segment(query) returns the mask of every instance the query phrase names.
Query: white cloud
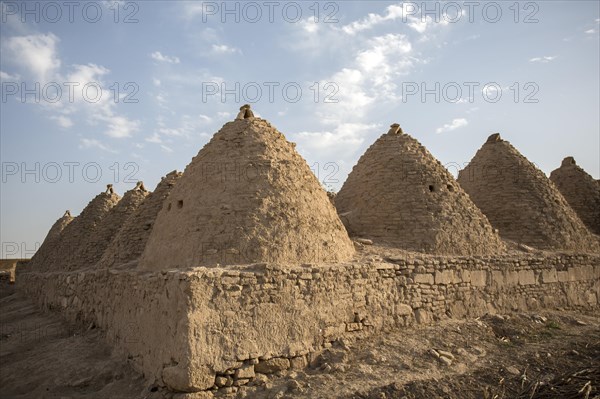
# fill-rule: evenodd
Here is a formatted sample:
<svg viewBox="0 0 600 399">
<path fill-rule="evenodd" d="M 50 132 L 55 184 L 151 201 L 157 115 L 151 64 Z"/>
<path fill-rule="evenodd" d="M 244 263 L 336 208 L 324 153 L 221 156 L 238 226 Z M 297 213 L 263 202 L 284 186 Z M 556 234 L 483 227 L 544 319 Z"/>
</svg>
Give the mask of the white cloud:
<svg viewBox="0 0 600 399">
<path fill-rule="evenodd" d="M 337 125 L 349 121 L 355 121 L 354 117 L 360 119 L 365 115 L 368 106 L 375 102 L 375 98 L 369 95 L 365 88 L 368 82 L 367 78 L 360 70 L 351 68 L 344 68 L 328 78 L 327 82 L 334 85 L 339 90 L 331 97 L 338 101 L 334 108 L 325 113 L 317 112 L 320 119 L 325 123 Z M 324 87 L 324 84 L 320 86 Z"/>
<path fill-rule="evenodd" d="M 234 53 L 241 52 L 238 48 L 228 46 L 224 44 L 219 45 L 215 44 L 212 45 L 212 50 L 214 53 L 221 54 L 230 54 Z"/>
<path fill-rule="evenodd" d="M 15 36 L 5 39 L 4 46 L 11 60 L 28 70 L 37 81 L 42 85 L 50 81 L 52 77 L 56 74 L 61 65 L 61 61 L 58 57 L 56 48 L 60 38 L 50 32 L 49 34 L 39 34 L 23 36 Z"/>
<path fill-rule="evenodd" d="M 588 34 L 593 34 L 597 32 L 595 29 L 588 29 L 590 30 L 586 30 L 585 33 Z"/>
<path fill-rule="evenodd" d="M 83 149 L 87 149 L 96 148 L 109 152 L 115 153 L 115 151 L 101 143 L 99 140 L 93 139 L 81 138 L 79 148 Z"/>
<path fill-rule="evenodd" d="M 156 51 L 151 54 L 151 58 L 160 62 L 172 63 L 173 64 L 178 64 L 180 63 L 180 59 L 178 57 L 174 56 L 170 56 L 164 55 L 160 52 Z"/>
<path fill-rule="evenodd" d="M 556 56 L 543 56 L 541 57 L 536 57 L 529 59 L 529 62 L 536 63 L 548 63 L 552 61 L 558 57 Z"/>
<path fill-rule="evenodd" d="M 387 21 L 392 21 L 398 18 L 405 17 L 406 11 L 407 3 L 400 3 L 402 4 L 388 6 L 384 15 L 369 13 L 366 17 L 361 20 L 353 22 L 341 28 L 347 34 L 353 35 L 364 30 L 372 29 L 375 26 Z"/>
<path fill-rule="evenodd" d="M 319 30 L 319 24 L 316 19 L 315 16 L 308 17 L 310 18 L 300 20 L 298 23 L 302 30 L 303 29 L 306 33 L 310 34 L 314 34 L 318 32 Z"/>
<path fill-rule="evenodd" d="M 164 143 L 173 143 L 173 138 L 184 139 L 193 139 L 203 134 L 200 129 L 213 121 L 208 115 L 199 114 L 195 116 L 185 115 L 178 119 L 180 120 L 178 127 L 168 126 L 163 115 L 158 117 L 156 123 L 158 127 L 151 136 L 145 138 L 145 141 L 150 143 L 159 144 L 167 152 L 172 152 L 171 148 L 165 146 Z"/>
<path fill-rule="evenodd" d="M 165 151 L 163 152 L 169 153 L 173 153 L 174 151 L 173 149 L 163 144 L 160 145 L 160 147 Z"/>
<path fill-rule="evenodd" d="M 130 120 L 126 117 L 115 115 L 111 113 L 104 116 L 98 117 L 107 123 L 108 128 L 105 132 L 105 134 L 111 137 L 116 138 L 124 138 L 131 137 L 134 133 L 138 131 L 140 127 L 140 122 L 136 120 Z"/>
<path fill-rule="evenodd" d="M 336 150 L 343 150 L 345 146 L 347 152 L 354 149 L 364 142 L 365 136 L 366 138 L 368 133 L 381 125 L 375 124 L 353 123 L 341 123 L 332 131 L 306 132 L 299 132 L 296 136 L 299 147 L 304 148 L 309 152 L 314 151 L 319 151 L 330 150 L 335 147 Z"/>
<path fill-rule="evenodd" d="M 428 30 L 434 26 L 440 25 L 444 26 L 449 24 L 448 20 L 443 18 L 437 22 L 430 16 L 426 16 L 424 19 L 411 17 L 408 18 L 409 21 L 408 26 L 416 31 L 421 34 L 424 34 Z"/>
<path fill-rule="evenodd" d="M 183 2 L 184 8 L 181 14 L 185 19 L 191 19 L 197 16 L 201 16 L 205 10 L 205 6 L 203 1 L 191 1 L 189 2 Z"/>
<path fill-rule="evenodd" d="M 365 18 L 351 23 L 342 27 L 342 31 L 350 35 L 354 35 L 359 32 L 370 29 L 388 21 L 396 21 L 398 18 L 410 28 L 421 34 L 425 34 L 427 30 L 434 26 L 439 25 L 445 26 L 449 24 L 449 19 L 453 19 L 457 16 L 452 16 L 449 18 L 442 16 L 436 21 L 428 15 L 423 18 L 421 15 L 422 13 L 414 2 L 407 2 L 387 6 L 384 14 L 369 13 Z"/>
<path fill-rule="evenodd" d="M 445 124 L 441 127 L 436 129 L 436 133 L 438 134 L 452 131 L 464 126 L 468 125 L 468 123 L 467 119 L 463 118 L 455 118 L 457 119 L 453 119 L 451 123 L 447 124 Z"/>
<path fill-rule="evenodd" d="M 16 74 L 10 74 L 0 70 L 0 80 L 9 81 L 17 81 L 21 79 L 20 75 Z"/>
<path fill-rule="evenodd" d="M 232 116 L 233 115 L 229 112 L 218 112 L 217 114 L 219 118 L 228 118 Z"/>
<path fill-rule="evenodd" d="M 58 125 L 61 127 L 65 128 L 69 128 L 73 126 L 73 123 L 71 119 L 67 117 L 62 115 L 57 115 L 59 116 L 51 116 L 50 118 L 57 121 Z"/>
<path fill-rule="evenodd" d="M 413 63 L 412 59 L 405 56 L 411 52 L 412 47 L 406 36 L 398 34 L 387 34 L 387 35 L 376 37 L 369 41 L 369 48 L 358 53 L 356 59 L 360 69 L 371 77 L 375 86 L 380 86 L 389 82 L 398 75 L 405 74 L 412 67 Z"/>
<path fill-rule="evenodd" d="M 153 84 L 157 87 L 159 87 L 161 85 L 161 81 L 159 79 L 155 78 L 153 78 Z"/>
<path fill-rule="evenodd" d="M 161 144 L 162 142 L 162 141 L 159 134 L 156 132 L 151 136 L 146 138 L 145 140 L 148 142 L 152 143 Z"/>
<path fill-rule="evenodd" d="M 103 77 L 111 72 L 106 68 L 95 64 L 89 64 L 85 65 L 73 65 L 73 69 L 65 80 L 76 84 L 75 97 L 72 103 L 65 101 L 62 113 L 71 113 L 78 110 L 86 112 L 88 121 L 92 123 L 103 123 L 106 127 L 104 132 L 107 136 L 115 138 L 125 138 L 130 137 L 139 130 L 140 125 L 140 121 L 136 120 L 132 120 L 116 112 L 117 103 L 113 97 L 113 91 L 108 89 L 103 81 Z M 102 94 L 98 101 L 92 101 L 96 94 L 95 90 L 91 89 L 87 91 L 87 95 L 92 99 L 84 97 L 85 92 L 81 89 L 87 85 L 91 88 L 92 86 L 100 87 Z"/>
</svg>

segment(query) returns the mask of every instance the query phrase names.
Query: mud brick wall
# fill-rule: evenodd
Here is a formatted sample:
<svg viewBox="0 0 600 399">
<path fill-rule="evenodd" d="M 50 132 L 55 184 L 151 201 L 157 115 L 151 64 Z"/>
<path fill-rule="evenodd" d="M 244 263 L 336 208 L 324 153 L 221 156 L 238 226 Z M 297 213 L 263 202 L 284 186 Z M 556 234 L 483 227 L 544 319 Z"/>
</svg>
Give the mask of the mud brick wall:
<svg viewBox="0 0 600 399">
<path fill-rule="evenodd" d="M 488 313 L 531 310 L 543 308 L 597 308 L 600 295 L 600 257 L 588 255 L 556 255 L 551 257 L 401 258 L 373 258 L 369 261 L 332 265 L 283 266 L 260 264 L 234 269 L 199 268 L 151 273 L 100 270 L 87 272 L 23 273 L 16 282 L 45 307 L 61 310 L 69 320 L 95 324 L 104 329 L 110 342 L 127 357 L 149 379 L 177 391 L 195 391 L 247 384 L 258 373 L 271 373 L 283 369 L 304 367 L 335 340 L 351 334 L 365 337 L 374 332 L 419 323 L 430 323 L 448 317 L 471 317 Z"/>
</svg>

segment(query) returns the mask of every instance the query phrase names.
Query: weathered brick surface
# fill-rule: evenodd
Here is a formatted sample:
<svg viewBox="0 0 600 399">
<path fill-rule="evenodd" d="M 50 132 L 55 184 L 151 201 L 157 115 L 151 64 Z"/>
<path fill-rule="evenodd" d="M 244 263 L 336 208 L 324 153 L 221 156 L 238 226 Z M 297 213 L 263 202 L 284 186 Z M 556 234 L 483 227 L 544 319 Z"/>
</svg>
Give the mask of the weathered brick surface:
<svg viewBox="0 0 600 399">
<path fill-rule="evenodd" d="M 567 201 L 588 228 L 594 233 L 600 235 L 600 183 L 578 166 L 572 157 L 566 157 L 559 168 L 551 172 L 550 179 L 556 186 Z"/>
<path fill-rule="evenodd" d="M 507 141 L 501 139 L 498 134 L 489 137 L 487 142 L 479 149 L 467 167 L 459 172 L 458 181 L 474 202 L 483 212 L 502 237 L 520 243 L 540 249 L 567 250 L 595 253 L 600 252 L 600 238 L 590 232 L 576 214 L 555 186 L 544 173 L 522 155 Z"/>
<path fill-rule="evenodd" d="M 294 144 L 267 121 L 259 118 L 249 118 L 226 123 L 199 152 L 189 164 L 173 189 L 165 205 L 159 213 L 139 263 L 141 268 L 154 271 L 201 265 L 205 266 L 245 264 L 259 262 L 329 262 L 346 261 L 354 255 L 354 248 L 330 200 L 306 162 L 297 152 Z"/>
<path fill-rule="evenodd" d="M 102 250 L 98 252 L 94 250 L 87 251 L 87 244 L 94 236 L 100 232 L 100 227 L 102 222 L 109 214 L 112 208 L 119 202 L 120 198 L 117 194 L 103 192 L 99 194 L 84 208 L 82 212 L 65 226 L 60 233 L 58 242 L 45 254 L 43 262 L 34 262 L 31 266 L 31 270 L 44 271 L 49 271 L 72 270 L 82 265 L 93 265 L 99 258 L 102 254 Z M 86 250 L 82 250 L 85 246 Z"/>
<path fill-rule="evenodd" d="M 469 255 L 496 254 L 504 251 L 505 247 L 485 216 L 473 203 L 453 177 L 429 151 L 410 135 L 392 129 L 377 140 L 360 158 L 335 199 L 337 210 L 351 236 L 369 238 L 379 243 L 384 242 L 400 248 L 427 253 L 450 255 Z"/>
<path fill-rule="evenodd" d="M 28 267 L 40 270 L 44 268 L 44 265 L 53 262 L 53 257 L 55 257 L 60 247 L 61 234 L 67 225 L 72 222 L 74 218 L 71 215 L 69 211 L 66 211 L 64 215 L 53 224 L 39 249 L 36 252 L 29 263 Z"/>
<path fill-rule="evenodd" d="M 110 243 L 96 267 L 110 267 L 126 265 L 131 268 L 138 264 L 130 262 L 138 260 L 142 253 L 152 230 L 158 213 L 162 208 L 165 201 L 168 197 L 172 188 L 181 176 L 181 172 L 173 171 L 161 179 L 155 190 L 148 195 L 127 220 Z"/>
</svg>

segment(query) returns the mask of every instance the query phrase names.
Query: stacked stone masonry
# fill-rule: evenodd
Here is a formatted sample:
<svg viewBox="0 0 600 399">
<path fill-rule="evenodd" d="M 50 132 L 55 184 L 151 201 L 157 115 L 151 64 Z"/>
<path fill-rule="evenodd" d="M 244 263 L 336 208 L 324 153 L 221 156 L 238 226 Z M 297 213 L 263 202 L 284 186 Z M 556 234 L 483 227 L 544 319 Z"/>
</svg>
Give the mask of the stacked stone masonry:
<svg viewBox="0 0 600 399">
<path fill-rule="evenodd" d="M 356 262 L 332 265 L 309 265 L 286 267 L 269 264 L 257 264 L 235 269 L 199 268 L 158 272 L 142 272 L 130 270 L 99 270 L 47 273 L 23 273 L 17 282 L 46 308 L 60 309 L 70 320 L 96 324 L 105 330 L 109 339 L 149 379 L 177 391 L 198 391 L 248 383 L 256 372 L 268 373 L 282 368 L 303 367 L 331 342 L 349 334 L 366 336 L 374 332 L 419 323 L 428 323 L 448 317 L 471 317 L 489 313 L 546 308 L 596 308 L 600 294 L 600 257 L 588 255 L 556 255 L 546 257 L 520 256 L 443 258 L 428 256 L 416 258 L 371 256 Z"/>
</svg>

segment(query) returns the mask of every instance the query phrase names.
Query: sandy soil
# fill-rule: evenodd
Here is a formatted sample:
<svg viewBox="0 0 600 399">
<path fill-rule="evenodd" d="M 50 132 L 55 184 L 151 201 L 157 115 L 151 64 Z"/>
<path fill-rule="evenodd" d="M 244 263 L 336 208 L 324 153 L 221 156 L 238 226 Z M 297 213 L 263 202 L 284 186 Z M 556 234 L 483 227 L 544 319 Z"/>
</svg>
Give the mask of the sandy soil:
<svg viewBox="0 0 600 399">
<path fill-rule="evenodd" d="M 227 394 L 222 390 L 216 397 L 239 398 L 336 398 L 340 399 L 463 398 L 600 398 L 600 319 L 596 314 L 565 311 L 543 311 L 534 313 L 487 316 L 473 320 L 449 320 L 434 326 L 421 326 L 391 333 L 381 333 L 367 339 L 343 339 L 314 359 L 307 369 L 268 376 L 260 375 L 248 386 L 230 388 Z M 4 287 L 0 292 L 0 398 L 192 398 L 201 396 L 169 393 L 152 386 L 110 350 L 100 331 L 66 324 L 57 313 L 42 313 L 28 300 Z M 436 354 L 447 352 L 452 364 L 445 364 Z"/>
<path fill-rule="evenodd" d="M 43 313 L 28 299 L 13 293 L 12 287 L 3 286 L 0 293 L 0 398 L 139 398 L 150 397 L 147 383 L 127 364 L 111 356 L 111 350 L 104 342 L 101 332 L 96 329 L 87 329 L 66 324 L 57 313 Z"/>
</svg>

